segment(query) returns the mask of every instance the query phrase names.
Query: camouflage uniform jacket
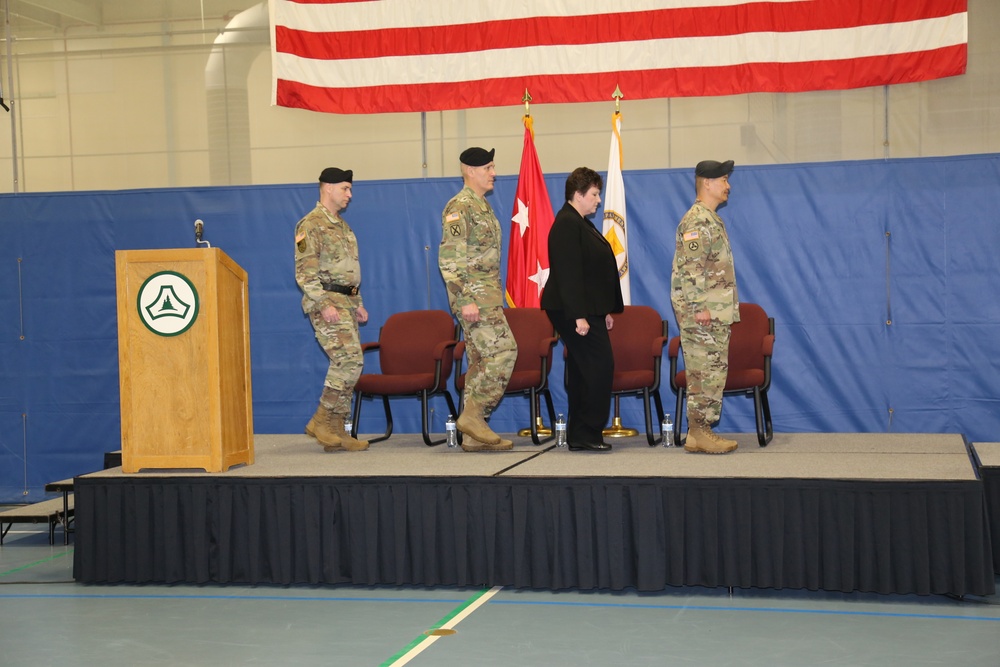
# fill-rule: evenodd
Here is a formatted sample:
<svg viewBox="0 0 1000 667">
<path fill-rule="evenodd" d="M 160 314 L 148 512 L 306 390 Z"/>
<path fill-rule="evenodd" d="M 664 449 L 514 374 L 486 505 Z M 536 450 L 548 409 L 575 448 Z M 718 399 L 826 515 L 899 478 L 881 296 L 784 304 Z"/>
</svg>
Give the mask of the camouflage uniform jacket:
<svg viewBox="0 0 1000 667">
<path fill-rule="evenodd" d="M 480 308 L 503 307 L 503 292 L 500 281 L 501 231 L 500 225 L 489 203 L 466 186 L 447 203 L 442 215 L 443 232 L 439 252 L 439 267 L 447 289 L 452 311 L 459 312 L 463 306 L 474 303 Z"/>
<path fill-rule="evenodd" d="M 361 295 L 352 296 L 324 290 L 322 283 L 359 287 L 361 279 L 358 244 L 354 233 L 342 218 L 329 212 L 322 204 L 318 203 L 316 207 L 297 223 L 295 231 L 295 273 L 296 281 L 303 293 L 302 308 L 305 313 L 317 312 L 329 305 L 346 309 L 356 309 L 363 305 Z"/>
<path fill-rule="evenodd" d="M 710 312 L 713 320 L 728 324 L 739 320 L 739 307 L 734 262 L 726 229 L 722 219 L 713 211 L 697 200 L 683 218 L 677 229 L 671 285 L 671 301 L 679 320 L 707 308 Z"/>
</svg>

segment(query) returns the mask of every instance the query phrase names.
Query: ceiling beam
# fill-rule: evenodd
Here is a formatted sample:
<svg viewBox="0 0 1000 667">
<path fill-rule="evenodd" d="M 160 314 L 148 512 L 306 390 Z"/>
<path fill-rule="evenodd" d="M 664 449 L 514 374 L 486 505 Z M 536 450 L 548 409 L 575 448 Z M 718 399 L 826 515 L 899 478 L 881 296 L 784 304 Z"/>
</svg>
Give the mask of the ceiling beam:
<svg viewBox="0 0 1000 667">
<path fill-rule="evenodd" d="M 64 27 L 62 16 L 56 13 L 21 2 L 10 8 L 10 12 L 12 16 L 49 27 L 60 29 Z"/>
<path fill-rule="evenodd" d="M 34 7 L 45 12 L 53 13 L 70 19 L 74 21 L 92 25 L 101 25 L 101 12 L 99 7 L 75 0 L 19 0 L 18 5 Z"/>
</svg>

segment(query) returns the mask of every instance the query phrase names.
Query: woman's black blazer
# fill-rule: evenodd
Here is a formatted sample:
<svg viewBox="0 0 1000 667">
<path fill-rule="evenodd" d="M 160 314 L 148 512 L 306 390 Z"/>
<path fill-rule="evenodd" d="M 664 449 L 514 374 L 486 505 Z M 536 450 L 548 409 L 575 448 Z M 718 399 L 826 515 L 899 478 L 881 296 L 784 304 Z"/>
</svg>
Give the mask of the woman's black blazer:
<svg viewBox="0 0 1000 667">
<path fill-rule="evenodd" d="M 556 216 L 548 237 L 550 272 L 541 300 L 541 308 L 548 310 L 561 310 L 568 319 L 573 320 L 590 316 L 602 316 L 623 311 L 623 302 L 616 260 L 611 246 L 591 222 L 579 214 L 570 204 L 566 203 Z"/>
</svg>

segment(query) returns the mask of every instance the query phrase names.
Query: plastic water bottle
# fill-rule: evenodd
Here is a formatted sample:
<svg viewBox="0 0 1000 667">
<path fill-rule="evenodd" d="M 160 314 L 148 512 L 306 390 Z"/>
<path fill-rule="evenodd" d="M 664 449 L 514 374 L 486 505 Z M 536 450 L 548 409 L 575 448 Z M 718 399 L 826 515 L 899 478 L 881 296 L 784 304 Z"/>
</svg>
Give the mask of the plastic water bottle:
<svg viewBox="0 0 1000 667">
<path fill-rule="evenodd" d="M 567 441 L 566 422 L 561 412 L 557 417 L 555 424 L 556 444 L 557 447 L 567 447 Z"/>
<path fill-rule="evenodd" d="M 344 424 L 345 433 L 352 434 L 353 428 L 353 423 L 352 418 L 349 416 L 345 417 Z"/>
<path fill-rule="evenodd" d="M 661 426 L 662 446 L 665 447 L 670 447 L 674 446 L 673 439 L 673 423 L 669 413 L 665 413 Z"/>
<path fill-rule="evenodd" d="M 447 447 L 452 448 L 458 447 L 457 426 L 453 415 L 449 414 L 445 424 L 446 430 L 446 437 Z"/>
</svg>

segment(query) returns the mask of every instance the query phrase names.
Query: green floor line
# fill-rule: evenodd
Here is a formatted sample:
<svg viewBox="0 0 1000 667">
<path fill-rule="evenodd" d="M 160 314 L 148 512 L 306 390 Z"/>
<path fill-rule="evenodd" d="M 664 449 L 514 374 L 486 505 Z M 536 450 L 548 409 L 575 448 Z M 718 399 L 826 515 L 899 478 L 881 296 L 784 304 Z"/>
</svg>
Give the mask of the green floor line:
<svg viewBox="0 0 1000 667">
<path fill-rule="evenodd" d="M 40 560 L 6 571 L 0 573 L 0 577 L 2 577 L 22 571 L 38 565 L 50 562 L 56 559 L 64 557 L 73 553 L 71 549 L 62 553 L 54 555 L 48 558 Z"/>
<path fill-rule="evenodd" d="M 443 627 L 470 606 L 474 604 L 485 595 L 491 592 L 494 589 L 483 589 L 460 605 L 454 609 L 430 628 L 430 630 L 435 630 Z M 423 635 L 415 639 L 394 655 L 380 665 L 380 667 L 389 667 L 397 661 L 422 643 L 433 640 L 431 636 Z"/>
</svg>

